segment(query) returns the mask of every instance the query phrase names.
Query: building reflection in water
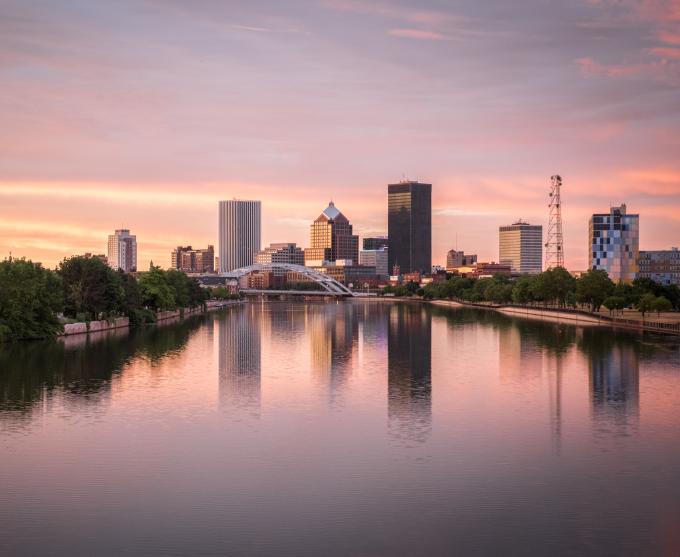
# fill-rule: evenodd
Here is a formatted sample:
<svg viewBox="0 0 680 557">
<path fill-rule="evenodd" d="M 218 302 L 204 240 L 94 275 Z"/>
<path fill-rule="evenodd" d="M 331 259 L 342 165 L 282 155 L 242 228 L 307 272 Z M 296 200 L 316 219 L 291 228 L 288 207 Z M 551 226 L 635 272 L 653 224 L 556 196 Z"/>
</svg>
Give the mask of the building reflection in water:
<svg viewBox="0 0 680 557">
<path fill-rule="evenodd" d="M 239 418 L 248 416 L 260 417 L 261 371 L 261 312 L 251 304 L 235 308 L 217 320 L 219 344 L 218 348 L 219 392 L 219 402 L 221 407 L 239 414 Z"/>
<path fill-rule="evenodd" d="M 309 305 L 307 320 L 310 329 L 312 368 L 315 376 L 320 381 L 328 384 L 333 395 L 337 394 L 338 390 L 345 382 L 351 371 L 355 344 L 358 342 L 359 320 L 356 306 L 351 303 L 340 303 L 332 305 Z"/>
<path fill-rule="evenodd" d="M 636 427 L 639 414 L 639 356 L 634 343 L 626 341 L 625 337 L 617 337 L 589 335 L 583 339 L 588 348 L 589 362 L 589 379 L 593 418 L 598 426 L 606 425 L 623 430 L 623 434 L 630 433 L 629 428 Z"/>
<path fill-rule="evenodd" d="M 388 415 L 390 436 L 407 443 L 423 443 L 430 437 L 432 424 L 431 393 L 431 315 L 419 305 L 403 304 L 395 304 L 390 309 L 388 335 Z"/>
</svg>

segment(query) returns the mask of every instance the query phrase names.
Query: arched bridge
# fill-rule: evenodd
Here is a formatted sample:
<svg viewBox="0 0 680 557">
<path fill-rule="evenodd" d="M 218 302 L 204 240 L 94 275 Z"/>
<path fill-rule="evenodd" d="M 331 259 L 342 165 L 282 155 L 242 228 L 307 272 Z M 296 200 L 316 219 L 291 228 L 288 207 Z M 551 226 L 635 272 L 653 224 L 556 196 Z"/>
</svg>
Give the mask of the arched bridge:
<svg viewBox="0 0 680 557">
<path fill-rule="evenodd" d="M 354 296 L 354 293 L 347 287 L 331 277 L 308 267 L 300 265 L 284 263 L 267 263 L 263 264 L 255 264 L 237 269 L 221 275 L 227 278 L 240 279 L 254 272 L 267 272 L 282 273 L 295 272 L 320 285 L 323 290 L 318 292 L 312 291 L 284 291 L 291 294 L 297 293 L 309 295 L 315 295 Z M 249 289 L 243 289 L 247 292 Z"/>
</svg>

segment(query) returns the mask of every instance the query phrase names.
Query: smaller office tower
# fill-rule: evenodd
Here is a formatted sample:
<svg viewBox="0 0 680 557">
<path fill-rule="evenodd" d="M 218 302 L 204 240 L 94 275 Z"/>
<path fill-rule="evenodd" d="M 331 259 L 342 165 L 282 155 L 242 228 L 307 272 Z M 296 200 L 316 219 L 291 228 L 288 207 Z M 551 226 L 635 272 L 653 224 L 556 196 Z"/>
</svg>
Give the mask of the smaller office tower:
<svg viewBox="0 0 680 557">
<path fill-rule="evenodd" d="M 122 270 L 125 272 L 135 272 L 137 269 L 137 247 L 136 236 L 130 234 L 129 229 L 119 229 L 112 235 L 108 236 L 108 265 L 115 270 Z"/>
<path fill-rule="evenodd" d="M 542 272 L 542 254 L 543 240 L 541 225 L 532 225 L 520 220 L 509 226 L 500 226 L 499 231 L 499 263 L 503 265 L 509 265 L 513 273 L 528 274 L 538 274 Z"/>
<path fill-rule="evenodd" d="M 589 222 L 589 257 L 591 269 L 605 270 L 613 281 L 630 283 L 636 278 L 639 253 L 639 214 L 627 214 L 626 204 L 616 207 L 611 207 L 609 213 L 593 214 Z"/>
<path fill-rule="evenodd" d="M 377 276 L 383 279 L 389 277 L 388 258 L 388 247 L 384 247 L 379 249 L 364 249 L 359 252 L 359 265 L 370 267 L 375 267 Z"/>
</svg>

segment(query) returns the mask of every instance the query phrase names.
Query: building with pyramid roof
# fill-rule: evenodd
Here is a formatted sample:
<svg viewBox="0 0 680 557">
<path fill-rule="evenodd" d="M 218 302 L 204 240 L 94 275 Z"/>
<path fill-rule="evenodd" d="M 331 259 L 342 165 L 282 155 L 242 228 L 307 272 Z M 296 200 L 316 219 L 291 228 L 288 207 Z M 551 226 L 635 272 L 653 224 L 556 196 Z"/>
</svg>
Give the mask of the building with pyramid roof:
<svg viewBox="0 0 680 557">
<path fill-rule="evenodd" d="M 318 266 L 328 262 L 342 261 L 351 265 L 359 265 L 359 240 L 357 235 L 353 235 L 353 228 L 349 221 L 331 200 L 328 206 L 311 225 L 310 238 L 310 247 L 305 250 L 305 264 L 309 266 Z"/>
</svg>

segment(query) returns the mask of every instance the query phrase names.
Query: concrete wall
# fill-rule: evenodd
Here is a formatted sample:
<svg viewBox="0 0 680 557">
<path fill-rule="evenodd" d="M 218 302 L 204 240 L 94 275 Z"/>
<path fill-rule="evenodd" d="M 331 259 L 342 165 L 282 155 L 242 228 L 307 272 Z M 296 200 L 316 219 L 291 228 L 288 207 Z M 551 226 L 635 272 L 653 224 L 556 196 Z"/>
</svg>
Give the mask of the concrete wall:
<svg viewBox="0 0 680 557">
<path fill-rule="evenodd" d="M 71 335 L 82 334 L 90 332 L 97 332 L 121 328 L 125 328 L 129 326 L 129 319 L 126 317 L 121 317 L 110 321 L 105 320 L 65 324 L 63 333 L 60 333 L 65 336 Z"/>
<path fill-rule="evenodd" d="M 59 336 L 66 336 L 107 331 L 116 329 L 129 327 L 129 318 L 125 317 L 120 317 L 110 321 L 105 320 L 65 324 L 63 333 Z M 183 315 L 185 316 L 203 312 L 203 307 L 185 308 L 181 310 L 163 311 L 155 313 L 157 321 L 164 321 L 170 319 L 178 319 Z M 239 300 L 212 300 L 207 302 L 206 306 L 208 311 L 231 305 L 245 303 Z"/>
</svg>

